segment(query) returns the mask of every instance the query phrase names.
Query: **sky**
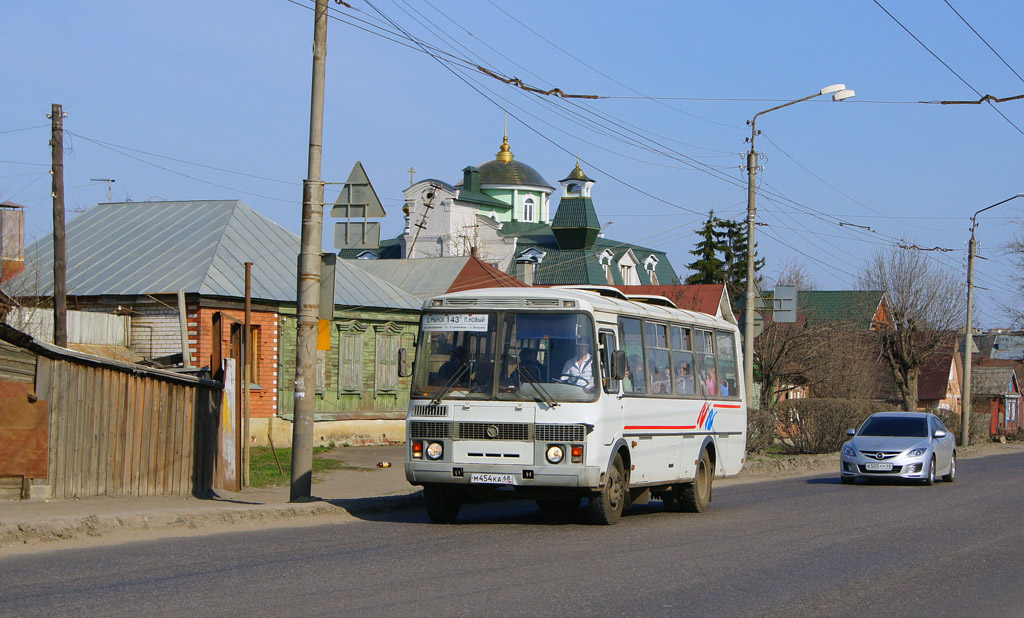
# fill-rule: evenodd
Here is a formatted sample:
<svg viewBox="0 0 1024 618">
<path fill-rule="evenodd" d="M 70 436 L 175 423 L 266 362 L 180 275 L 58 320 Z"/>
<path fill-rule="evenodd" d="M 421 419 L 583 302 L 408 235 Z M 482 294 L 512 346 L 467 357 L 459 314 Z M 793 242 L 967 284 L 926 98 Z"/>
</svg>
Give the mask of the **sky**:
<svg viewBox="0 0 1024 618">
<path fill-rule="evenodd" d="M 510 150 L 555 187 L 577 164 L 596 182 L 592 197 L 608 238 L 664 250 L 682 279 L 708 212 L 724 219 L 746 220 L 748 121 L 757 113 L 841 82 L 857 96 L 837 103 L 825 95 L 760 116 L 756 241 L 769 282 L 788 265 L 802 265 L 817 289 L 859 289 L 857 274 L 873 253 L 901 245 L 924 248 L 935 266 L 964 281 L 973 213 L 1024 191 L 1016 155 L 1024 144 L 1024 100 L 941 106 L 938 101 L 978 101 L 983 94 L 1003 98 L 1024 94 L 1024 49 L 1017 42 L 1024 6 L 1018 2 L 856 0 L 847 2 L 667 2 L 443 0 L 349 0 L 350 7 L 332 1 L 328 29 L 322 179 L 341 184 L 360 160 L 387 211 L 381 237 L 395 237 L 403 230 L 402 193 L 413 177 L 459 182 L 464 167 L 495 159 L 507 119 Z M 64 108 L 66 208 L 70 219 L 100 202 L 115 201 L 239 199 L 295 234 L 300 231 L 302 183 L 307 171 L 314 0 L 179 0 L 168 2 L 5 0 L 0 10 L 4 96 L 0 98 L 0 200 L 25 205 L 28 242 L 51 231 L 49 112 L 55 102 Z M 1004 245 L 1023 228 L 1024 198 L 981 213 L 976 230 L 981 258 L 976 262 L 976 324 L 988 328 L 1010 325 L 1002 306 L 1019 300 Z M 600 98 L 563 98 L 531 92 L 488 75 L 477 67 L 532 87 Z M 334 219 L 324 222 L 324 249 L 332 250 Z M 333 203 L 341 185 L 328 185 L 326 200 Z"/>
</svg>

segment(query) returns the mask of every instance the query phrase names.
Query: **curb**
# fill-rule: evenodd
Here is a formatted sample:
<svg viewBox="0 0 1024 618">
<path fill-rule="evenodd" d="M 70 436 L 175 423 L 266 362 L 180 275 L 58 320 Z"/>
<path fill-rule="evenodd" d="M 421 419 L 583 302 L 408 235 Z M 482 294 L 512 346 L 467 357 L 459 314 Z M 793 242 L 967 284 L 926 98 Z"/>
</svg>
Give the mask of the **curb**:
<svg viewBox="0 0 1024 618">
<path fill-rule="evenodd" d="M 90 515 L 78 517 L 64 517 L 27 522 L 0 523 L 0 551 L 18 546 L 47 544 L 54 542 L 101 538 L 107 536 L 138 532 L 166 532 L 235 526 L 257 522 L 262 526 L 272 527 L 274 523 L 290 522 L 323 517 L 356 516 L 420 506 L 422 499 L 421 491 L 394 496 L 339 500 L 327 500 L 298 504 L 289 503 L 278 506 L 203 508 L 188 510 L 144 512 L 109 515 Z"/>
</svg>

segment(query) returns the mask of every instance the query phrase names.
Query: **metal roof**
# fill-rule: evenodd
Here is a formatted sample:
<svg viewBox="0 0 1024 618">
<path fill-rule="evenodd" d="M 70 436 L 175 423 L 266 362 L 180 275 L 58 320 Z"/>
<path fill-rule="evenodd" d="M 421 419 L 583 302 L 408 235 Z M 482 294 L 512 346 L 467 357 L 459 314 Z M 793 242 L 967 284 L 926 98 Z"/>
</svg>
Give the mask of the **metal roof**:
<svg viewBox="0 0 1024 618">
<path fill-rule="evenodd" d="M 168 294 L 181 290 L 194 294 L 240 298 L 244 296 L 244 262 L 252 262 L 252 298 L 295 303 L 297 258 L 300 247 L 300 237 L 259 214 L 239 200 L 171 201 L 100 204 L 71 220 L 67 226 L 67 293 L 78 296 Z M 354 267 L 340 263 L 337 268 L 335 301 L 337 305 L 397 308 L 417 308 L 421 300 Z M 48 235 L 26 248 L 26 271 L 7 288 L 14 295 L 50 295 L 53 288 L 53 262 L 52 235 Z"/>
</svg>

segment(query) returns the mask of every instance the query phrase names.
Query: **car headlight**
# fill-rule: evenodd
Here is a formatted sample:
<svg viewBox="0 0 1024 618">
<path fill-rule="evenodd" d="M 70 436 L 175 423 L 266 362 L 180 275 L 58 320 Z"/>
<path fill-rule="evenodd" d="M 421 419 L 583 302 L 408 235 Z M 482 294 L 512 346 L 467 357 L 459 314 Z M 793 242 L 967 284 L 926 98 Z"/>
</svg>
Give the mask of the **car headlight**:
<svg viewBox="0 0 1024 618">
<path fill-rule="evenodd" d="M 555 445 L 548 446 L 546 453 L 546 459 L 553 464 L 558 464 L 564 459 L 564 450 L 561 446 Z"/>
<path fill-rule="evenodd" d="M 907 453 L 907 457 L 919 457 L 923 455 L 927 452 L 927 448 L 915 448 Z"/>
<path fill-rule="evenodd" d="M 857 452 L 850 446 L 844 445 L 842 451 L 843 455 L 847 457 L 853 458 L 857 456 Z"/>
<path fill-rule="evenodd" d="M 443 445 L 438 442 L 433 442 L 428 445 L 426 449 L 426 454 L 429 459 L 433 460 L 437 460 L 441 458 L 443 454 Z"/>
</svg>

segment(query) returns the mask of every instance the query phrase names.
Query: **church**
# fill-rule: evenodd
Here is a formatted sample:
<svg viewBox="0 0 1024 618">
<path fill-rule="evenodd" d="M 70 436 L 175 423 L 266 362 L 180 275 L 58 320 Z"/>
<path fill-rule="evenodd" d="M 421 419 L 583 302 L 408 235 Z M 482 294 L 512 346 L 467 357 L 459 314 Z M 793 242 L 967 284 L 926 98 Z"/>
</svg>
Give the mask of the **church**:
<svg viewBox="0 0 1024 618">
<path fill-rule="evenodd" d="M 506 132 L 495 159 L 479 165 L 464 167 L 462 180 L 454 184 L 431 178 L 416 181 L 404 191 L 405 229 L 399 237 L 382 241 L 378 251 L 342 252 L 342 257 L 358 257 L 364 259 L 412 259 L 476 255 L 481 260 L 531 285 L 678 285 L 679 280 L 664 251 L 605 238 L 591 195 L 595 182 L 581 169 L 579 162 L 560 183 L 561 197 L 553 212 L 550 199 L 556 189 L 533 167 L 514 158 Z"/>
</svg>

